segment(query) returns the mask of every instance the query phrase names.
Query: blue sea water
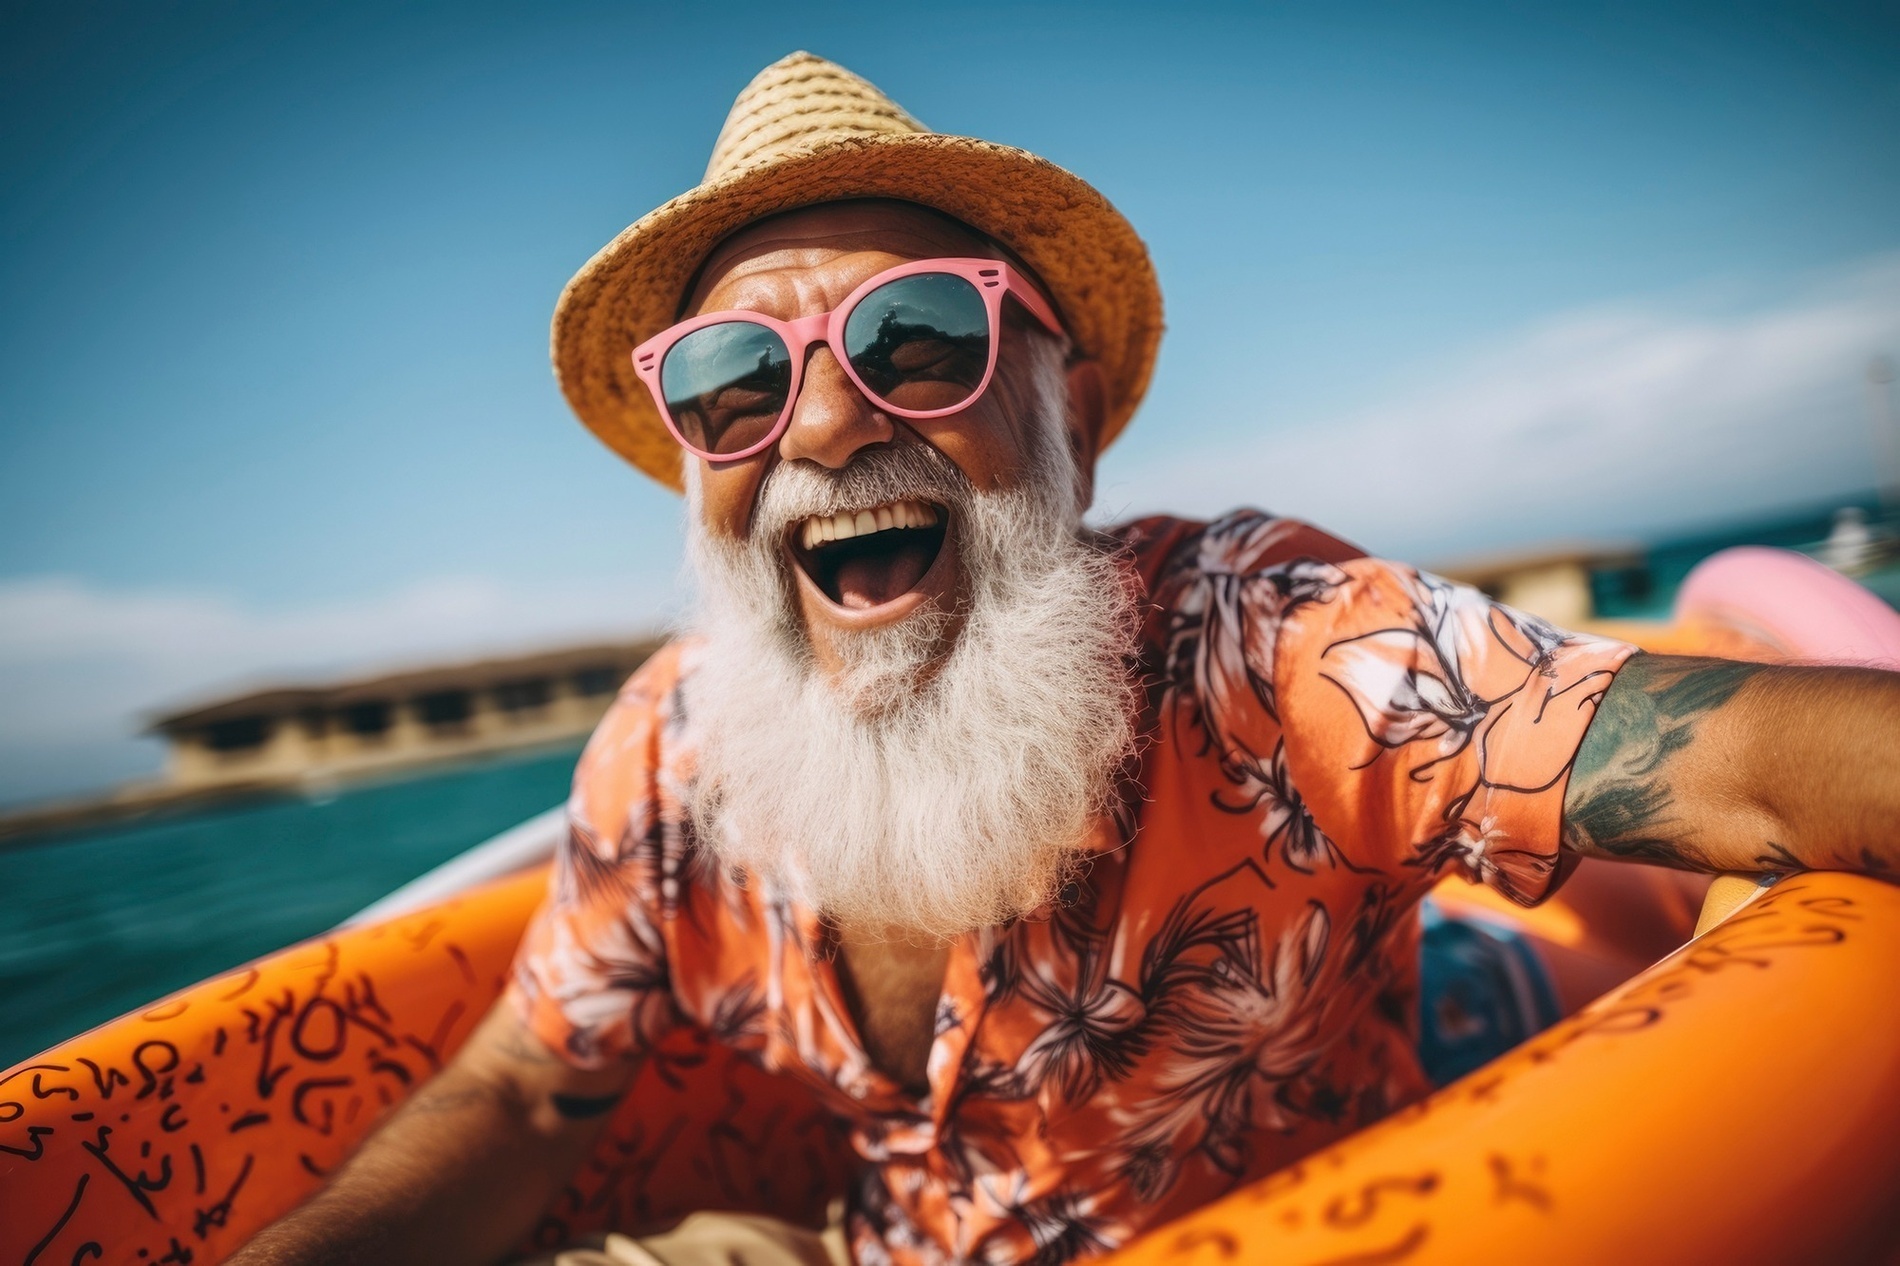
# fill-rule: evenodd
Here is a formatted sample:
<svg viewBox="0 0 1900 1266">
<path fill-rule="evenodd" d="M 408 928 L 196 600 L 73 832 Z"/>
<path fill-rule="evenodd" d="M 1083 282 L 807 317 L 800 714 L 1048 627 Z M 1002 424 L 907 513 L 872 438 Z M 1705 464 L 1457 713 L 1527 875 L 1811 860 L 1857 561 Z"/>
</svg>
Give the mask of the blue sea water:
<svg viewBox="0 0 1900 1266">
<path fill-rule="evenodd" d="M 10 842 L 0 854 L 0 891 L 7 897 L 11 916 L 0 928 L 0 1069 L 183 986 L 326 930 L 387 892 L 498 832 L 564 800 L 578 748 L 502 758 L 348 788 L 327 796 L 282 798 L 88 832 Z"/>
</svg>

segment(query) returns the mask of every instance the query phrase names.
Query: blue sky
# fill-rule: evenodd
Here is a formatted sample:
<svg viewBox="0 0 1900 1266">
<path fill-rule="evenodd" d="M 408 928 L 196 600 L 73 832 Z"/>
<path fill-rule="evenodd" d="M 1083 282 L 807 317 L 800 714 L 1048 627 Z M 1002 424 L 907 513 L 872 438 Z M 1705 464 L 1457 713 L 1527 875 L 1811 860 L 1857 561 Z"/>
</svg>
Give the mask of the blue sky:
<svg viewBox="0 0 1900 1266">
<path fill-rule="evenodd" d="M 1170 326 L 1150 401 L 1101 471 L 1101 511 L 1214 511 L 1243 500 L 1308 515 L 1381 551 L 1430 562 L 1558 538 L 1630 538 L 1860 491 L 1873 482 L 1860 375 L 1870 355 L 1900 353 L 1900 29 L 1890 6 L 970 5 L 945 11 L 781 4 L 14 5 L 0 22 L 0 646 L 0 801 L 64 792 L 151 768 L 156 748 L 130 739 L 140 712 L 236 682 L 549 642 L 652 624 L 677 600 L 678 505 L 607 454 L 568 414 L 546 370 L 546 321 L 563 280 L 627 221 L 695 182 L 730 99 L 760 65 L 803 46 L 865 73 L 932 126 L 1024 145 L 1084 174 L 1123 208 L 1151 244 L 1167 297 Z"/>
</svg>

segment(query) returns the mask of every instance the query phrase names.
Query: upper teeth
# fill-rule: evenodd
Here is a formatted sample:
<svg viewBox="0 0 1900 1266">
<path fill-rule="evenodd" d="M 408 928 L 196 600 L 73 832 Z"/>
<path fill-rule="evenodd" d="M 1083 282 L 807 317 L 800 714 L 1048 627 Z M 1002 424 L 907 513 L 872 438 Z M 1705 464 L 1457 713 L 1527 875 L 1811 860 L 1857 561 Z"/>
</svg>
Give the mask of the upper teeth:
<svg viewBox="0 0 1900 1266">
<path fill-rule="evenodd" d="M 933 506 L 915 501 L 898 501 L 877 508 L 807 518 L 800 527 L 800 540 L 803 547 L 809 549 L 821 543 L 847 539 L 895 528 L 929 527 L 938 523 L 938 510 Z"/>
</svg>

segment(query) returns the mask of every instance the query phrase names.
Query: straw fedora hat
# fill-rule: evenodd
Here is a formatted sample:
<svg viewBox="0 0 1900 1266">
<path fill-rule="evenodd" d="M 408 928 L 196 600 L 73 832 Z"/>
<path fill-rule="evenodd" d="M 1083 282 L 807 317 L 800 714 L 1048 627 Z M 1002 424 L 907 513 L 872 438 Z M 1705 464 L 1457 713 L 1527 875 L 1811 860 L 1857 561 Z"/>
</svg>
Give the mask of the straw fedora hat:
<svg viewBox="0 0 1900 1266">
<path fill-rule="evenodd" d="M 706 257 L 721 240 L 752 221 L 789 209 L 840 199 L 879 197 L 916 202 L 953 216 L 1013 250 L 1045 284 L 1078 348 L 1104 371 L 1107 411 L 1100 442 L 1104 447 L 1123 429 L 1148 385 L 1162 328 L 1160 292 L 1146 248 L 1124 217 L 1096 190 L 1069 171 L 1023 150 L 977 139 L 930 132 L 868 81 L 824 59 L 800 51 L 767 67 L 739 94 L 720 133 L 703 182 L 636 221 L 593 257 L 564 288 L 552 322 L 552 357 L 556 377 L 573 410 L 604 442 L 648 475 L 677 491 L 681 486 L 681 453 L 631 366 L 631 348 L 678 319 L 678 307 Z"/>
</svg>

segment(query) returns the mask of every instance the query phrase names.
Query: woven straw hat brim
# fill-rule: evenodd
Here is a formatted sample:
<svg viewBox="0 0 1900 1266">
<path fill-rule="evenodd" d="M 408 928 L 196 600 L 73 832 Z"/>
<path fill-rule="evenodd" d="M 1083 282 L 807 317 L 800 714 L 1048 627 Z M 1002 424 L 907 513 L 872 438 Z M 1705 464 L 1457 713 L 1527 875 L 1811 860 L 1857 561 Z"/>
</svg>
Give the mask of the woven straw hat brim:
<svg viewBox="0 0 1900 1266">
<path fill-rule="evenodd" d="M 958 135 L 916 132 L 838 138 L 703 184 L 656 209 L 619 234 L 568 283 L 556 308 L 551 352 L 557 379 L 573 410 L 605 443 L 645 473 L 676 491 L 681 488 L 682 454 L 632 367 L 631 348 L 672 324 L 687 288 L 713 247 L 746 224 L 781 211 L 843 199 L 879 197 L 915 202 L 950 215 L 1014 250 L 1044 283 L 1078 346 L 1103 369 L 1107 409 L 1099 445 L 1105 447 L 1125 427 L 1149 382 L 1162 329 L 1161 294 L 1146 248 L 1125 218 L 1093 187 L 1055 164 L 1017 148 Z"/>
</svg>

